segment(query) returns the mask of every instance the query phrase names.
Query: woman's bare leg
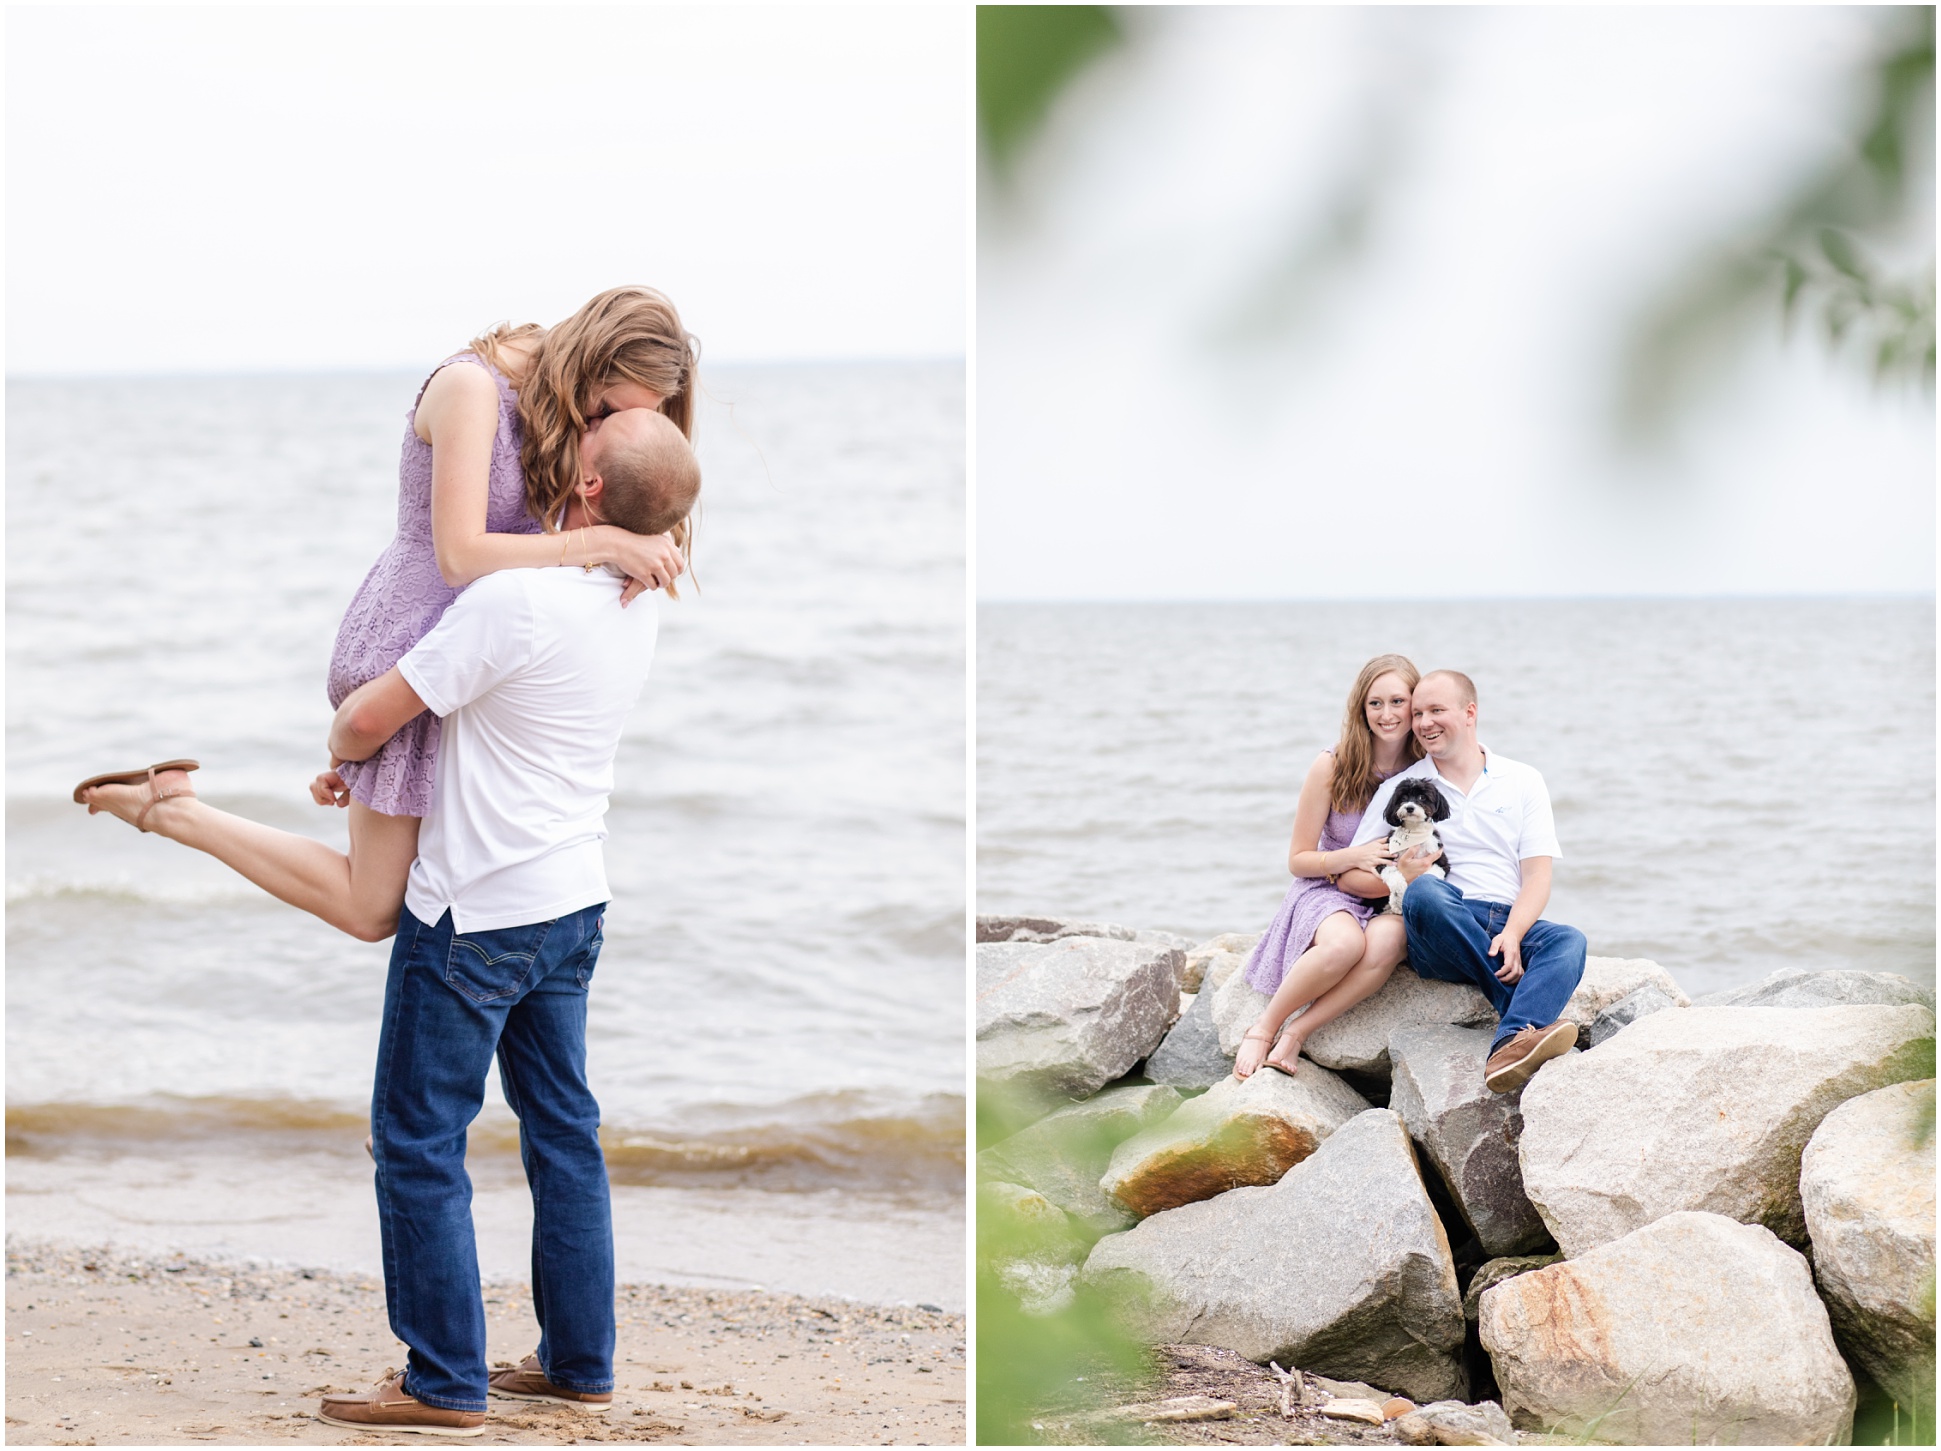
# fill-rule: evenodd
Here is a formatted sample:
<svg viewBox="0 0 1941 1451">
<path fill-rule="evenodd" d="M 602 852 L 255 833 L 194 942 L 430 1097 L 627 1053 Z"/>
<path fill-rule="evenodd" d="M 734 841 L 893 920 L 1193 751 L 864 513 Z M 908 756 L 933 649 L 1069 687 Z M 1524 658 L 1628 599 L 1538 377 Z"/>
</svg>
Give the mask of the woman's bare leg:
<svg viewBox="0 0 1941 1451">
<path fill-rule="evenodd" d="M 1319 1028 L 1375 993 L 1387 980 L 1406 952 L 1406 932 L 1400 916 L 1386 914 L 1371 919 L 1363 936 L 1364 951 L 1359 961 L 1285 1028 L 1265 1062 L 1289 1074 L 1295 1073 L 1295 1064 L 1307 1038 Z"/>
<path fill-rule="evenodd" d="M 1261 1065 L 1290 1013 L 1331 989 L 1364 955 L 1364 942 L 1360 924 L 1347 911 L 1337 911 L 1322 920 L 1311 945 L 1291 967 L 1259 1016 L 1236 1057 L 1235 1076 L 1245 1079 Z"/>
<path fill-rule="evenodd" d="M 347 855 L 313 839 L 260 824 L 211 807 L 186 792 L 187 773 L 166 772 L 156 778 L 159 789 L 186 791 L 154 805 L 143 824 L 152 832 L 214 856 L 274 896 L 363 941 L 380 941 L 395 932 L 409 867 L 416 855 L 420 818 L 384 815 L 353 800 L 349 806 L 350 851 Z M 148 800 L 148 785 L 97 786 L 89 792 L 89 805 L 132 823 Z"/>
</svg>

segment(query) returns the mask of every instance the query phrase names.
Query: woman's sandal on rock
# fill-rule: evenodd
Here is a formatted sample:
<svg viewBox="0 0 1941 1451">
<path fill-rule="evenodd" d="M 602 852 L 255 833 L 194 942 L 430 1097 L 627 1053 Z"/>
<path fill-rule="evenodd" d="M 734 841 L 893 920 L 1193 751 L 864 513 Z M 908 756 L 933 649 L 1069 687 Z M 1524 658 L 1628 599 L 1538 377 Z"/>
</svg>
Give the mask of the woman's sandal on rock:
<svg viewBox="0 0 1941 1451">
<path fill-rule="evenodd" d="M 1261 1058 L 1242 1074 L 1237 1055 L 1234 1073 L 1235 1078 L 1243 1081 L 1257 1071 L 1278 1039 L 1278 1033 L 1272 1034 L 1263 1033 L 1255 1029 L 1250 1029 L 1243 1035 L 1242 1042 L 1260 1042 L 1268 1044 L 1268 1048 L 1262 1051 Z"/>
<path fill-rule="evenodd" d="M 162 790 L 156 782 L 157 773 L 169 771 L 193 771 L 199 768 L 199 761 L 187 757 L 154 764 L 144 769 L 102 774 L 85 779 L 74 789 L 73 799 L 76 803 L 89 805 L 91 811 L 99 809 L 88 801 L 87 794 L 92 788 L 109 785 L 133 785 L 148 784 L 148 799 L 132 823 L 139 831 L 148 832 L 144 823 L 148 815 L 161 801 L 181 796 L 193 796 L 194 792 L 186 788 L 169 791 Z"/>
</svg>

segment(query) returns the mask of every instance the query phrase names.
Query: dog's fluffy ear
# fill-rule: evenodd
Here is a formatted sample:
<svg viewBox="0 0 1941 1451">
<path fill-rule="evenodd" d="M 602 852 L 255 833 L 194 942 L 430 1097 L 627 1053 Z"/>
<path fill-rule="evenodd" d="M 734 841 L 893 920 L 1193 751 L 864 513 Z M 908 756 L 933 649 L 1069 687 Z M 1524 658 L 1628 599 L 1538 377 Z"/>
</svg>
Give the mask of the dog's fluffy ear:
<svg viewBox="0 0 1941 1451">
<path fill-rule="evenodd" d="M 1382 819 L 1392 827 L 1399 827 L 1400 823 L 1398 811 L 1405 798 L 1406 785 L 1397 788 L 1391 795 L 1388 803 L 1384 810 Z"/>
<path fill-rule="evenodd" d="M 1432 807 L 1431 814 L 1432 821 L 1439 822 L 1449 819 L 1451 815 L 1451 809 L 1442 793 L 1430 785 L 1425 793 L 1429 796 Z"/>
</svg>

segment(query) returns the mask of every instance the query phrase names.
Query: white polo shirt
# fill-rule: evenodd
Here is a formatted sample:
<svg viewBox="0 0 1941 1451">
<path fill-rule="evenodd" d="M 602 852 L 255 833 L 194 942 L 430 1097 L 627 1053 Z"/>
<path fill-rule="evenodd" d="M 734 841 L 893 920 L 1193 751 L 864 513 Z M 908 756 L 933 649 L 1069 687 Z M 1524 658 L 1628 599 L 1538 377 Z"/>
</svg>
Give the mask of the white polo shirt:
<svg viewBox="0 0 1941 1451">
<path fill-rule="evenodd" d="M 421 921 L 435 924 L 449 907 L 457 933 L 482 931 L 546 921 L 610 899 L 601 846 L 614 760 L 626 716 L 643 689 L 657 638 L 657 601 L 647 594 L 623 609 L 618 602 L 625 581 L 607 571 L 572 567 L 506 570 L 482 577 L 463 591 L 432 630 L 398 662 L 402 676 L 442 721 L 433 796 L 406 885 L 405 903 Z"/>
<path fill-rule="evenodd" d="M 1432 758 L 1422 759 L 1385 781 L 1371 800 L 1352 842 L 1357 845 L 1390 834 L 1392 829 L 1382 816 L 1398 782 L 1411 778 L 1429 778 L 1442 793 L 1452 812 L 1449 820 L 1435 824 L 1445 850 L 1443 865 L 1451 885 L 1465 898 L 1512 905 L 1521 889 L 1520 861 L 1533 857 L 1561 858 L 1549 796 L 1539 771 L 1490 752 L 1484 747 L 1485 768 L 1467 796 L 1440 775 Z"/>
</svg>

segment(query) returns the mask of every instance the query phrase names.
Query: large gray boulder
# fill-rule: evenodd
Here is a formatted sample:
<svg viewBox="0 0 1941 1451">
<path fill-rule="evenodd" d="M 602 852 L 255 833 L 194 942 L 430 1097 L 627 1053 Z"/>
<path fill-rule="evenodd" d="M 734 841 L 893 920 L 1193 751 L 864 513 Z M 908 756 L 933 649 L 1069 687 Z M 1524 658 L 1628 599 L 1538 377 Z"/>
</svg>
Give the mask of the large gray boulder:
<svg viewBox="0 0 1941 1451">
<path fill-rule="evenodd" d="M 1779 969 L 1757 983 L 1704 995 L 1693 1001 L 1700 1006 L 1749 1006 L 1812 1008 L 1846 1005 L 1920 1005 L 1935 1008 L 1934 992 L 1898 974 L 1882 972 L 1792 969 Z"/>
<path fill-rule="evenodd" d="M 1367 999 L 1313 1032 L 1303 1045 L 1302 1054 L 1332 1070 L 1386 1077 L 1389 1071 L 1388 1038 L 1402 1027 L 1439 1024 L 1494 1026 L 1497 1016 L 1483 992 L 1470 986 L 1420 978 L 1404 963 L 1396 967 L 1386 983 Z M 1270 999 L 1247 984 L 1244 974 L 1236 973 L 1216 995 L 1213 1012 L 1223 1052 L 1231 1057 Z"/>
<path fill-rule="evenodd" d="M 1505 1408 L 1520 1428 L 1556 1432 L 1567 1438 L 1649 1445 L 1711 1444 L 1778 1445 L 1844 1443 L 1849 1439 L 1856 1392 L 1803 1257 L 1765 1229 L 1706 1213 L 1680 1211 L 1574 1259 L 1507 1279 L 1481 1296 L 1478 1332 L 1492 1360 Z"/>
<path fill-rule="evenodd" d="M 1635 989 L 1600 1012 L 1580 1039 L 1580 1046 L 1587 1049 L 1598 1046 L 1632 1023 L 1653 1013 L 1678 1007 L 1678 1003 L 1660 988 L 1650 983 Z"/>
<path fill-rule="evenodd" d="M 1174 1088 L 1158 1085 L 1131 1085 L 1103 1090 L 1092 1098 L 1062 1108 L 978 1154 L 978 1177 L 1027 1186 L 1098 1234 L 1128 1227 L 1136 1218 L 1106 1198 L 1098 1182 L 1119 1143 L 1169 1116 L 1183 1101 Z"/>
<path fill-rule="evenodd" d="M 1094 937 L 1071 937 L 1044 944 L 1013 942 L 980 944 L 977 949 L 977 1072 L 982 1079 L 1032 1095 L 1083 1097 L 1122 1075 L 1159 1044 L 1178 1011 L 1178 978 L 1184 956 L 1176 949 Z"/>
<path fill-rule="evenodd" d="M 1423 1403 L 1464 1394 L 1462 1309 L 1449 1244 L 1421 1182 L 1405 1129 L 1392 1111 L 1368 1110 L 1327 1138 L 1317 1151 L 1271 1187 L 1243 1188 L 1156 1215 L 1129 1231 L 1101 1239 L 1087 1260 L 1083 1277 L 1117 1301 L 1135 1333 L 1153 1344 L 1180 1342 L 1228 1347 L 1261 1364 L 1272 1360 L 1341 1379 L 1367 1381 Z"/>
<path fill-rule="evenodd" d="M 1206 1090 L 1231 1075 L 1234 1059 L 1222 1052 L 1212 1013 L 1215 991 L 1209 987 L 1195 995 L 1192 1002 L 1146 1061 L 1144 1075 L 1153 1081 L 1185 1090 Z"/>
<path fill-rule="evenodd" d="M 1494 1030 L 1436 1025 L 1399 1028 L 1390 1039 L 1392 1070 L 1390 1107 L 1402 1117 L 1414 1142 L 1428 1155 L 1456 1200 L 1461 1213 L 1487 1254 L 1496 1257 L 1529 1253 L 1549 1247 L 1550 1234 L 1524 1190 L 1517 1146 L 1522 1133 L 1521 1090 L 1506 1095 L 1489 1092 L 1483 1077 Z"/>
<path fill-rule="evenodd" d="M 1924 1007 L 1908 1005 L 1810 1009 L 1694 1007 L 1647 1016 L 1593 1051 L 1574 1054 L 1545 1065 L 1522 1091 L 1521 1163 L 1524 1187 L 1564 1253 L 1572 1258 L 1679 1210 L 1703 1210 L 1766 1226 L 1793 1245 L 1807 1243 L 1799 1189 L 1800 1153 L 1823 1118 L 1845 1100 L 1890 1084 L 1933 1076 L 1934 1016 Z"/>
<path fill-rule="evenodd" d="M 1663 967 L 1648 959 L 1623 959 L 1591 956 L 1587 958 L 1584 975 L 1566 1003 L 1560 1016 L 1577 1024 L 1582 1034 L 1588 1031 L 1599 1016 L 1621 1000 L 1641 988 L 1649 986 L 1663 993 L 1678 1007 L 1690 1006 L 1690 1000 Z"/>
<path fill-rule="evenodd" d="M 990 1265 L 999 1282 L 1016 1297 L 1027 1314 L 1053 1314 L 1071 1304 L 1078 1268 L 1086 1255 L 1086 1244 L 1063 1211 L 1028 1186 L 995 1181 L 979 1184 L 977 1224 L 981 1258 Z"/>
<path fill-rule="evenodd" d="M 1108 1199 L 1142 1217 L 1218 1195 L 1239 1186 L 1274 1184 L 1293 1166 L 1313 1154 L 1323 1140 L 1370 1106 L 1335 1075 L 1309 1063 L 1294 1077 L 1266 1067 L 1244 1080 L 1227 1078 L 1201 1096 L 1189 1100 L 1167 1118 L 1118 1144 L 1098 1184 Z"/>
<path fill-rule="evenodd" d="M 1261 934 L 1223 933 L 1187 949 L 1185 968 L 1182 979 L 1182 991 L 1196 993 L 1200 991 L 1210 967 L 1229 958 L 1238 958 L 1239 962 L 1227 966 L 1216 978 L 1215 987 L 1226 980 L 1227 976 L 1250 955 Z"/>
<path fill-rule="evenodd" d="M 976 918 L 977 940 L 980 944 L 1009 942 L 1046 943 L 1074 936 L 1096 937 L 1114 940 L 1133 941 L 1137 935 L 1134 929 L 1116 924 L 1041 916 L 1009 915 L 981 915 Z"/>
<path fill-rule="evenodd" d="M 1202 986 L 1202 995 L 1209 995 L 1208 983 L 1212 984 L 1210 995 L 1212 999 L 1211 1014 L 1222 1053 L 1230 1059 L 1234 1057 L 1245 1034 L 1253 1025 L 1269 1002 L 1269 995 L 1261 993 L 1250 985 L 1240 968 L 1243 960 L 1235 954 L 1231 962 L 1211 964 L 1207 981 Z M 1217 979 L 1212 974 L 1215 969 L 1225 969 Z"/>
<path fill-rule="evenodd" d="M 1303 1054 L 1331 1069 L 1387 1077 L 1390 1071 L 1389 1041 L 1397 1031 L 1409 1027 L 1447 1025 L 1494 1028 L 1498 1018 L 1487 997 L 1476 987 L 1419 977 L 1405 962 L 1394 969 L 1386 983 L 1370 997 L 1312 1033 L 1303 1045 Z"/>
<path fill-rule="evenodd" d="M 1463 1307 L 1466 1323 L 1473 1325 L 1479 1320 L 1481 1296 L 1496 1285 L 1508 1279 L 1561 1261 L 1563 1256 L 1557 1252 L 1540 1255 L 1518 1256 L 1491 1259 L 1477 1268 L 1464 1294 Z"/>
<path fill-rule="evenodd" d="M 1853 1098 L 1826 1116 L 1809 1142 L 1802 1159 L 1801 1192 L 1813 1247 L 1816 1278 L 1841 1346 L 1906 1408 L 1914 1407 L 1931 1416 L 1935 1390 L 1936 1313 L 1935 1083 L 1929 1080 L 1898 1084 Z"/>
</svg>

